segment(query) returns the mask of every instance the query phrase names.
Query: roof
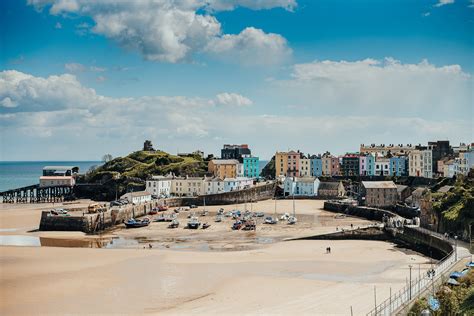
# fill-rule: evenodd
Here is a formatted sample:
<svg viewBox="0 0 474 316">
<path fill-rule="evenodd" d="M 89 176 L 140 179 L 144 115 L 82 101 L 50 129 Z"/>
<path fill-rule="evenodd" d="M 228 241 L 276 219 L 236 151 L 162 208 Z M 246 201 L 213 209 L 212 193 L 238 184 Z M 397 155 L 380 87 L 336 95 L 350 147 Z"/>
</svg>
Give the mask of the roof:
<svg viewBox="0 0 474 316">
<path fill-rule="evenodd" d="M 44 169 L 42 170 L 70 170 L 74 168 L 80 168 L 77 166 L 46 166 L 42 168 Z"/>
<path fill-rule="evenodd" d="M 122 198 L 124 196 L 130 195 L 132 197 L 136 197 L 145 196 L 152 195 L 149 192 L 145 191 L 137 191 L 135 192 L 130 192 L 123 195 L 122 194 Z"/>
<path fill-rule="evenodd" d="M 213 162 L 211 163 L 218 164 L 238 164 L 239 162 L 238 160 L 234 159 L 215 159 L 211 160 Z"/>
<path fill-rule="evenodd" d="M 40 180 L 56 180 L 67 179 L 71 179 L 74 177 L 70 176 L 40 176 Z"/>
<path fill-rule="evenodd" d="M 453 186 L 446 185 L 444 186 L 443 186 L 437 190 L 437 192 L 444 193 L 446 193 L 450 191 L 453 187 Z"/>
<path fill-rule="evenodd" d="M 338 190 L 339 186 L 340 186 L 341 182 L 320 182 L 318 191 L 319 190 Z"/>
<path fill-rule="evenodd" d="M 427 192 L 427 188 L 423 187 L 417 187 L 412 193 L 413 196 L 421 196 L 423 195 L 426 190 Z"/>
<path fill-rule="evenodd" d="M 397 187 L 393 181 L 362 181 L 362 185 L 367 189 L 397 189 Z"/>
<path fill-rule="evenodd" d="M 409 187 L 405 185 L 401 185 L 397 184 L 396 186 L 397 188 L 397 192 L 399 192 L 399 193 L 403 191 Z"/>
<path fill-rule="evenodd" d="M 153 176 L 148 180 L 156 180 L 160 181 L 163 180 L 172 180 L 173 178 L 174 177 L 164 176 L 159 175 L 161 176 Z"/>
</svg>

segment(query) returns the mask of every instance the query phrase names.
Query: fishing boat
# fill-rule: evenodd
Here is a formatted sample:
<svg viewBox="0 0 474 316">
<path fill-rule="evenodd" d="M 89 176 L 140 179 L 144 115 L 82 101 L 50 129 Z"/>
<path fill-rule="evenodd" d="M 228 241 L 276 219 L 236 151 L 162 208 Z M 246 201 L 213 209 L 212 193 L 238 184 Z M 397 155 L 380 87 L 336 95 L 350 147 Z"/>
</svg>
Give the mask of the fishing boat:
<svg viewBox="0 0 474 316">
<path fill-rule="evenodd" d="M 126 229 L 127 228 L 136 228 L 148 226 L 150 224 L 150 220 L 149 218 L 145 218 L 141 220 L 137 220 L 133 218 L 130 219 L 125 222 Z"/>
<path fill-rule="evenodd" d="M 164 214 L 161 214 L 152 221 L 157 222 L 165 222 L 166 220 L 166 218 Z"/>
<path fill-rule="evenodd" d="M 254 220 L 249 220 L 244 222 L 244 227 L 241 229 L 247 231 L 253 230 L 256 230 L 256 221 Z"/>
<path fill-rule="evenodd" d="M 217 215 L 223 215 L 224 213 L 224 209 L 222 208 L 220 208 L 217 213 Z"/>
<path fill-rule="evenodd" d="M 168 228 L 178 228 L 179 226 L 179 221 L 177 219 L 173 219 L 171 223 L 169 224 Z"/>
<path fill-rule="evenodd" d="M 168 210 L 168 206 L 163 205 L 159 205 L 161 206 L 158 206 L 158 210 L 160 211 L 164 211 Z"/>
<path fill-rule="evenodd" d="M 193 216 L 188 222 L 187 224 L 187 228 L 190 229 L 197 229 L 199 228 L 201 224 L 197 217 Z"/>
<path fill-rule="evenodd" d="M 222 215 L 217 215 L 215 219 L 215 222 L 222 222 Z"/>
<path fill-rule="evenodd" d="M 152 208 L 154 209 L 150 210 L 148 214 L 150 215 L 154 215 L 158 213 L 158 212 L 157 208 Z"/>
<path fill-rule="evenodd" d="M 288 220 L 290 216 L 289 213 L 286 213 L 280 217 L 280 220 Z"/>
<path fill-rule="evenodd" d="M 205 222 L 202 226 L 202 229 L 206 229 L 210 227 L 211 225 L 210 224 L 206 222 L 206 224 Z"/>
</svg>

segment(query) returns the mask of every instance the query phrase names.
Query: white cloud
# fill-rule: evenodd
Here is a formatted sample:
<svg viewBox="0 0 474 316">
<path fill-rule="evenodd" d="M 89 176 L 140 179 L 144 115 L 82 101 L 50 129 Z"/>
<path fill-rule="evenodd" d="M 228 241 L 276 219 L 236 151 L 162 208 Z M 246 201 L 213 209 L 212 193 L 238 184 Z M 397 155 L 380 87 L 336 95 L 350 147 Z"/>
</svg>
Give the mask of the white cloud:
<svg viewBox="0 0 474 316">
<path fill-rule="evenodd" d="M 48 6 L 50 14 L 77 15 L 91 17 L 95 24 L 91 27 L 87 25 L 78 29 L 79 34 L 83 35 L 88 31 L 103 35 L 113 40 L 126 49 L 136 50 L 147 60 L 173 63 L 191 60 L 196 54 L 204 52 L 219 53 L 229 53 L 230 49 L 242 62 L 249 63 L 254 55 L 259 63 L 280 62 L 282 56 L 291 53 L 284 38 L 276 34 L 267 34 L 260 30 L 253 28 L 246 28 L 239 35 L 222 34 L 220 22 L 211 14 L 213 11 L 230 10 L 240 6 L 256 10 L 280 7 L 291 10 L 297 5 L 295 0 L 238 0 L 232 1 L 218 0 L 212 1 L 192 0 L 174 1 L 170 0 L 152 1 L 97 1 L 91 2 L 87 0 L 29 0 L 29 4 L 34 5 L 38 10 Z"/>
<path fill-rule="evenodd" d="M 452 0 L 439 0 L 438 3 L 437 3 L 433 6 L 437 7 L 440 7 L 445 5 L 452 4 L 456 1 Z"/>
<path fill-rule="evenodd" d="M 79 63 L 66 63 L 64 66 L 65 70 L 71 73 L 81 72 L 85 71 L 86 67 L 83 65 Z"/>
<path fill-rule="evenodd" d="M 405 142 L 417 143 L 437 139 L 449 139 L 454 142 L 470 141 L 473 135 L 472 108 L 460 102 L 458 94 L 468 94 L 473 92 L 453 88 L 449 81 L 462 82 L 471 78 L 455 66 L 437 67 L 427 64 L 397 64 L 367 60 L 356 62 L 327 62 L 320 65 L 316 62 L 295 67 L 292 79 L 285 81 L 274 80 L 269 85 L 278 85 L 278 91 L 294 89 L 303 101 L 299 102 L 292 97 L 284 99 L 290 104 L 297 104 L 298 108 L 287 108 L 282 112 L 273 104 L 265 109 L 269 115 L 258 114 L 260 101 L 250 109 L 238 107 L 251 104 L 250 99 L 239 94 L 224 92 L 213 98 L 174 96 L 147 96 L 128 98 L 114 98 L 101 95 L 81 84 L 73 75 L 67 74 L 42 78 L 16 71 L 0 71 L 0 131 L 6 148 L 12 148 L 2 158 L 17 160 L 29 155 L 29 159 L 91 159 L 109 151 L 115 155 L 123 155 L 140 147 L 144 139 L 152 139 L 156 147 L 172 152 L 199 149 L 215 153 L 221 143 L 248 142 L 256 155 L 262 159 L 271 157 L 276 149 L 294 148 L 316 153 L 328 150 L 338 153 L 357 149 L 359 143 L 386 142 L 394 143 Z M 412 113 L 404 108 L 404 93 L 409 94 L 418 103 L 424 105 L 420 112 Z M 367 93 L 372 94 L 378 105 L 363 111 L 361 101 L 375 102 L 369 96 L 359 99 Z M 444 86 L 427 84 L 434 79 L 430 75 L 441 78 Z M 398 86 L 402 80 L 408 80 L 407 86 L 415 85 L 406 91 Z M 302 95 L 301 85 L 314 90 L 313 94 Z M 425 74 L 413 78 L 402 73 L 421 72 Z M 340 100 L 339 93 L 346 97 L 339 107 L 332 98 Z M 333 96 L 323 91 L 332 85 L 335 92 Z M 448 104 L 448 111 L 443 112 L 439 104 Z M 367 87 L 379 80 L 382 86 Z M 82 148 L 81 153 L 86 156 L 78 156 L 77 148 Z M 426 90 L 430 86 L 441 91 Z M 389 83 L 394 92 L 385 88 Z M 351 88 L 355 81 L 361 84 Z M 23 148 L 28 148 L 28 153 L 22 152 Z M 422 90 L 415 95 L 413 90 Z M 270 89 L 266 94 L 274 93 Z M 255 139 L 255 130 L 259 136 Z"/>
<path fill-rule="evenodd" d="M 472 106 L 472 77 L 463 71 L 459 65 L 450 65 L 438 67 L 425 60 L 417 64 L 404 64 L 392 58 L 387 58 L 383 61 L 371 59 L 355 61 L 333 61 L 327 60 L 295 65 L 290 79 L 270 82 L 274 87 L 275 94 L 291 100 L 292 104 L 308 105 L 315 111 L 345 115 L 356 115 L 363 113 L 370 115 L 404 115 L 428 118 L 438 117 L 443 114 L 449 117 L 463 117 L 471 112 Z"/>
<path fill-rule="evenodd" d="M 208 6 L 211 10 L 220 11 L 226 11 L 235 9 L 237 7 L 244 7 L 255 10 L 268 9 L 277 8 L 279 7 L 290 11 L 294 10 L 297 6 L 296 0 L 207 0 Z"/>
<path fill-rule="evenodd" d="M 278 34 L 266 33 L 259 29 L 249 27 L 244 29 L 241 33 L 234 35 L 229 34 L 215 38 L 207 44 L 206 50 L 219 58 L 230 62 L 235 61 L 247 65 L 266 65 L 280 63 L 291 55 L 291 50 L 287 45 L 287 40 Z"/>
<path fill-rule="evenodd" d="M 104 72 L 108 69 L 104 67 L 94 66 L 86 66 L 82 64 L 78 63 L 66 63 L 64 66 L 65 70 L 70 73 L 78 73 L 87 71 L 94 72 Z"/>
<path fill-rule="evenodd" d="M 221 93 L 217 95 L 216 96 L 216 101 L 217 105 L 232 106 L 243 107 L 252 105 L 253 103 L 251 100 L 239 94 L 233 93 L 228 93 L 224 92 L 226 93 Z"/>
</svg>

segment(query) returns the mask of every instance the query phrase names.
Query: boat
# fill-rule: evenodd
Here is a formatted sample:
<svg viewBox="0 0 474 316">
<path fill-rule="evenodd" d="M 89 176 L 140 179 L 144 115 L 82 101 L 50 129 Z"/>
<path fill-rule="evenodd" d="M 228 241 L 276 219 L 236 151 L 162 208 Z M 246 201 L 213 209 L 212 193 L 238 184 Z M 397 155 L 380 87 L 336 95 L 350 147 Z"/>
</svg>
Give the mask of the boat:
<svg viewBox="0 0 474 316">
<path fill-rule="evenodd" d="M 217 215 L 223 215 L 224 213 L 224 209 L 222 208 L 220 208 L 217 213 Z"/>
<path fill-rule="evenodd" d="M 210 227 L 211 225 L 210 224 L 206 222 L 206 224 L 205 222 L 202 226 L 202 229 L 206 229 Z"/>
<path fill-rule="evenodd" d="M 222 215 L 217 215 L 215 219 L 215 222 L 222 222 Z"/>
<path fill-rule="evenodd" d="M 290 216 L 289 213 L 286 213 L 280 217 L 280 220 L 288 220 Z"/>
<path fill-rule="evenodd" d="M 150 224 L 150 220 L 149 218 L 145 218 L 141 220 L 137 220 L 133 218 L 131 218 L 125 222 L 126 228 L 136 228 L 148 226 Z"/>
<path fill-rule="evenodd" d="M 165 222 L 166 220 L 166 218 L 164 214 L 160 214 L 159 216 L 154 219 L 154 222 Z"/>
<path fill-rule="evenodd" d="M 272 217 L 273 216 L 269 216 L 265 218 L 264 223 L 267 224 L 277 224 L 278 220 L 277 222 L 277 219 Z"/>
<path fill-rule="evenodd" d="M 173 219 L 171 223 L 169 224 L 168 228 L 178 228 L 179 226 L 179 221 L 177 219 Z"/>
<path fill-rule="evenodd" d="M 244 227 L 241 229 L 247 231 L 253 230 L 256 230 L 256 221 L 254 220 L 249 220 L 244 222 Z"/>
<path fill-rule="evenodd" d="M 242 226 L 242 221 L 238 220 L 237 221 L 233 223 L 232 230 L 239 230 Z"/>
<path fill-rule="evenodd" d="M 161 206 L 158 206 L 158 210 L 160 211 L 164 211 L 168 210 L 168 206 L 163 205 L 159 205 Z"/>
<path fill-rule="evenodd" d="M 201 224 L 198 219 L 198 218 L 194 216 L 188 221 L 187 226 L 187 228 L 190 229 L 197 229 L 199 228 Z"/>
<path fill-rule="evenodd" d="M 148 214 L 151 215 L 155 215 L 159 212 L 158 211 L 156 208 L 152 208 L 154 209 L 150 210 Z"/>
<path fill-rule="evenodd" d="M 294 191 L 293 193 L 293 215 L 288 217 L 288 224 L 292 225 L 296 224 L 297 220 L 295 212 L 295 206 Z"/>
<path fill-rule="evenodd" d="M 266 215 L 262 212 L 256 212 L 255 215 L 257 217 L 263 217 Z"/>
<path fill-rule="evenodd" d="M 233 213 L 230 211 L 224 214 L 226 215 L 223 216 L 228 217 L 232 217 Z"/>
</svg>

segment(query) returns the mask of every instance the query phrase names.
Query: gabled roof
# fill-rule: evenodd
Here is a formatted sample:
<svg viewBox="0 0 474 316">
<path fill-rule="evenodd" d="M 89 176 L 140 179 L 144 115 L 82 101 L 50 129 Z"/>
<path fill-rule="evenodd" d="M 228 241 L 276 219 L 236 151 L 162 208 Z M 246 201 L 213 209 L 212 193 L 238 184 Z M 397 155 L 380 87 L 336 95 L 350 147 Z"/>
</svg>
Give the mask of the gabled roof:
<svg viewBox="0 0 474 316">
<path fill-rule="evenodd" d="M 397 188 L 397 192 L 399 192 L 399 193 L 404 191 L 404 190 L 408 188 L 409 187 L 405 185 L 401 185 L 397 184 L 396 186 Z"/>
<path fill-rule="evenodd" d="M 221 164 L 221 165 L 224 164 L 238 164 L 239 162 L 238 160 L 234 159 L 214 159 L 210 161 L 213 161 L 211 162 L 218 165 Z"/>
</svg>

